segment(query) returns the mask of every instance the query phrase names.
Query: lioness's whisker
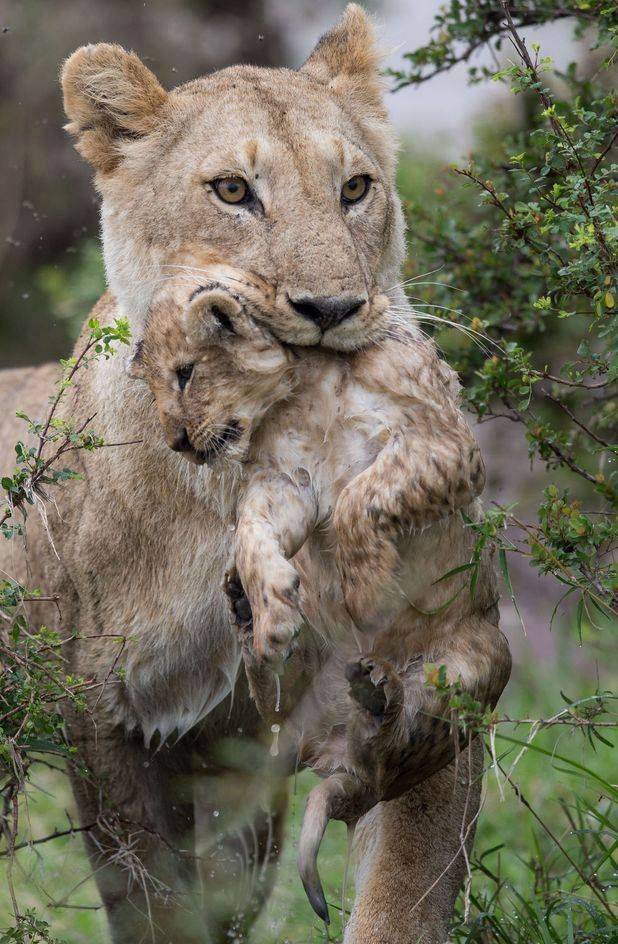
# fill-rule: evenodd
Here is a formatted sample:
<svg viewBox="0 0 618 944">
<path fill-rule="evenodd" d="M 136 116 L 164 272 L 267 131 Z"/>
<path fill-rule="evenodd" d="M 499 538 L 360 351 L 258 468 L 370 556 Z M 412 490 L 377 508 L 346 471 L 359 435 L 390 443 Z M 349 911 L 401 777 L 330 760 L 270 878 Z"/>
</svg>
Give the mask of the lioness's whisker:
<svg viewBox="0 0 618 944">
<path fill-rule="evenodd" d="M 433 308 L 452 312 L 464 318 L 469 317 L 465 315 L 461 309 L 454 309 L 454 308 L 433 303 L 423 302 L 421 298 L 417 296 L 408 296 L 415 301 L 413 308 Z M 420 301 L 420 305 L 416 303 Z"/>
<path fill-rule="evenodd" d="M 426 312 L 419 312 L 412 308 L 407 308 L 403 310 L 394 308 L 389 310 L 390 320 L 390 325 L 400 331 L 409 332 L 410 323 L 408 319 L 404 319 L 400 317 L 402 313 L 413 316 L 415 325 L 424 336 L 429 338 L 419 326 L 423 323 L 445 327 L 450 327 L 457 330 L 480 348 L 489 357 L 492 352 L 480 341 L 479 337 L 496 347 L 496 351 L 501 351 L 498 345 L 490 338 L 472 328 Z"/>
<path fill-rule="evenodd" d="M 481 338 L 487 343 L 493 345 L 498 351 L 502 350 L 497 342 L 487 335 L 475 329 L 468 325 L 463 325 L 445 318 L 433 315 L 427 312 L 420 312 L 414 307 L 404 309 L 393 306 L 389 311 L 389 316 L 392 312 L 395 316 L 405 313 L 411 313 L 418 319 L 424 319 L 427 321 L 452 327 L 463 332 L 469 332 Z M 434 306 L 438 308 L 443 306 Z M 454 309 L 445 309 L 455 311 Z"/>
<path fill-rule="evenodd" d="M 388 292 L 399 288 L 403 288 L 407 285 L 417 282 L 421 279 L 431 275 L 439 271 L 444 268 L 444 264 L 431 270 L 424 272 L 395 284 L 385 291 Z"/>
</svg>

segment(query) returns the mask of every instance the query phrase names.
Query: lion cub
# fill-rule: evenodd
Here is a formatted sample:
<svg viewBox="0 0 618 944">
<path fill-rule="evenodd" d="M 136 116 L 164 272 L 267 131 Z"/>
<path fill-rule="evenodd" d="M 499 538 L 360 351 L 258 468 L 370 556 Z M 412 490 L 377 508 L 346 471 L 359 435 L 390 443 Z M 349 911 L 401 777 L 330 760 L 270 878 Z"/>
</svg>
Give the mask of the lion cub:
<svg viewBox="0 0 618 944">
<path fill-rule="evenodd" d="M 479 450 L 459 408 L 457 380 L 429 343 L 413 331 L 390 328 L 385 303 L 383 343 L 353 354 L 284 347 L 260 325 L 260 314 L 273 295 L 268 285 L 226 267 L 217 267 L 194 279 L 171 279 L 156 299 L 129 371 L 150 384 L 168 444 L 194 462 L 220 468 L 236 460 L 242 471 L 237 503 L 234 560 L 227 586 L 238 621 L 252 636 L 245 662 L 252 693 L 264 718 L 281 718 L 300 758 L 327 778 L 310 794 L 300 842 L 299 868 L 313 908 L 327 921 L 328 912 L 316 867 L 318 848 L 329 817 L 352 823 L 379 801 L 397 796 L 452 761 L 459 740 L 448 718 L 448 701 L 435 667 L 444 667 L 442 676 L 485 704 L 494 706 L 511 672 L 508 645 L 499 630 L 494 576 L 488 556 L 474 557 L 474 536 L 457 511 L 478 515 L 476 500 L 485 482 Z M 288 656 L 283 679 L 310 664 L 311 678 L 304 690 L 293 683 L 282 705 L 273 693 L 274 672 L 266 666 Z M 469 593 L 470 569 L 476 569 L 475 593 Z"/>
</svg>

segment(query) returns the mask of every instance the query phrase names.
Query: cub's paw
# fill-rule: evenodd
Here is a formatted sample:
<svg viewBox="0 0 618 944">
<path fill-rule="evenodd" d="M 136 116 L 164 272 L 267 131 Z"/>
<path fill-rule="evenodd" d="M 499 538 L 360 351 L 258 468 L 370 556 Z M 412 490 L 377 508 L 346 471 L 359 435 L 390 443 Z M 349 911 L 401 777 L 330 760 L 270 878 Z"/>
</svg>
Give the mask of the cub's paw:
<svg viewBox="0 0 618 944">
<path fill-rule="evenodd" d="M 350 685 L 350 695 L 358 706 L 371 714 L 376 720 L 381 721 L 388 715 L 398 711 L 403 707 L 404 693 L 402 680 L 391 664 L 374 656 L 368 656 L 347 665 L 345 671 L 346 678 Z"/>
<path fill-rule="evenodd" d="M 241 635 L 245 635 L 251 632 L 253 627 L 253 617 L 250 603 L 236 569 L 232 568 L 225 574 L 223 588 L 227 597 L 231 623 L 240 631 Z"/>
<path fill-rule="evenodd" d="M 287 564 L 277 573 L 264 580 L 253 606 L 253 641 L 255 653 L 260 657 L 270 661 L 275 661 L 287 658 L 292 652 L 295 640 L 303 624 L 303 618 L 300 612 L 300 578 L 292 566 Z"/>
</svg>

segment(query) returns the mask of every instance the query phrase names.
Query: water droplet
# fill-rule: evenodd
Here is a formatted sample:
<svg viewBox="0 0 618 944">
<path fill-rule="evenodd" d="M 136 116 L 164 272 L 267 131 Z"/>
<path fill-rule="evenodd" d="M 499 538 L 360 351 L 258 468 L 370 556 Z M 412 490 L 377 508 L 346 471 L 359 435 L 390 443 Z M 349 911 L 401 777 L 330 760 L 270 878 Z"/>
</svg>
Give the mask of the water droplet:
<svg viewBox="0 0 618 944">
<path fill-rule="evenodd" d="M 279 724 L 272 724 L 271 727 L 271 731 L 273 735 L 273 742 L 270 749 L 270 756 L 277 757 L 279 753 L 278 739 L 279 735 L 281 729 Z"/>
</svg>

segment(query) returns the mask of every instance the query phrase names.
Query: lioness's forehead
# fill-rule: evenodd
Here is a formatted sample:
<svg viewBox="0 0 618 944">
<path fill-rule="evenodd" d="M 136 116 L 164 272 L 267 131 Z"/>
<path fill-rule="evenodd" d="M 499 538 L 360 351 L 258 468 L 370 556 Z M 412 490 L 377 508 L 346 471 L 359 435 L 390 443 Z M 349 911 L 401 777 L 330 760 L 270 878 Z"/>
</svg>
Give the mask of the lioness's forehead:
<svg viewBox="0 0 618 944">
<path fill-rule="evenodd" d="M 380 153 L 372 153 L 371 133 L 364 125 L 362 114 L 348 113 L 327 87 L 306 74 L 287 69 L 269 69 L 235 65 L 180 87 L 172 95 L 174 108 L 184 126 L 183 141 L 189 144 L 199 142 L 205 156 L 213 150 L 222 155 L 222 149 L 243 153 L 245 143 L 253 140 L 262 142 L 260 157 L 265 157 L 267 150 L 263 144 L 270 140 L 301 156 L 309 146 L 314 160 L 322 154 L 325 160 L 344 160 L 338 141 L 369 154 L 373 160 L 379 161 Z"/>
</svg>

